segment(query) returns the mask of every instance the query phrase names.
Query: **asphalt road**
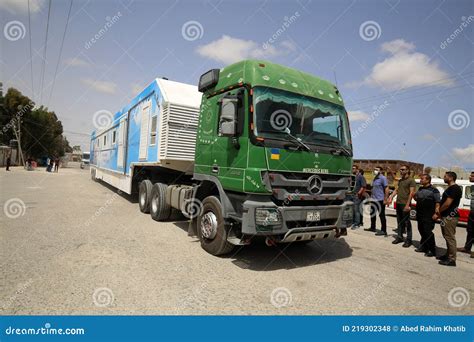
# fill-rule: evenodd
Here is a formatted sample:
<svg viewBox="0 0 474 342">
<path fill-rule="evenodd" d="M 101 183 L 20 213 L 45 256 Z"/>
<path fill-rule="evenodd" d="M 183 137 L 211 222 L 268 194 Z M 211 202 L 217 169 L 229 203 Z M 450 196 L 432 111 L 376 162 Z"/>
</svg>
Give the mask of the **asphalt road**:
<svg viewBox="0 0 474 342">
<path fill-rule="evenodd" d="M 392 238 L 377 237 L 361 230 L 350 231 L 348 236 L 337 240 L 313 242 L 305 246 L 268 247 L 258 244 L 236 250 L 230 257 L 214 257 L 203 251 L 196 238 L 187 237 L 187 222 L 156 223 L 148 215 L 140 213 L 136 201 L 126 196 L 116 194 L 113 188 L 90 180 L 88 171 L 77 168 L 60 169 L 58 174 L 14 168 L 8 174 L 3 168 L 0 173 L 0 203 L 2 207 L 0 226 L 0 314 L 166 314 L 421 314 L 470 314 L 474 313 L 473 282 L 474 260 L 465 254 L 458 256 L 458 267 L 445 267 L 438 265 L 436 260 L 414 252 L 414 247 L 406 248 L 391 244 Z M 457 239 L 460 246 L 466 237 L 465 228 L 458 226 Z M 438 247 L 444 250 L 445 244 L 438 225 L 436 231 Z M 395 218 L 388 216 L 389 232 L 395 226 Z M 414 240 L 419 239 L 415 224 Z"/>
</svg>

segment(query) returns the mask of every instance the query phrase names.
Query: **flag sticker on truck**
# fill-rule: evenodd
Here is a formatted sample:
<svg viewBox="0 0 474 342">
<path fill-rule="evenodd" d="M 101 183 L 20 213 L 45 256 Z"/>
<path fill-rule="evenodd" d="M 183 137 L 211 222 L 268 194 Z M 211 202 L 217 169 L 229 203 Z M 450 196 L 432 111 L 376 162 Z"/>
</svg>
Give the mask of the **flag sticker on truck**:
<svg viewBox="0 0 474 342">
<path fill-rule="evenodd" d="M 276 148 L 272 148 L 271 151 L 271 159 L 274 160 L 279 160 L 280 158 L 280 150 Z"/>
</svg>

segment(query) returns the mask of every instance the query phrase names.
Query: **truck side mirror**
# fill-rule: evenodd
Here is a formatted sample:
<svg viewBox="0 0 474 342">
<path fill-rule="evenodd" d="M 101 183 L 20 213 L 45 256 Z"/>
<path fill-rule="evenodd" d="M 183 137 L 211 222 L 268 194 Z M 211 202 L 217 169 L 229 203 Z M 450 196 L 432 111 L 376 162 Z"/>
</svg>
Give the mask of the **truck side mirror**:
<svg viewBox="0 0 474 342">
<path fill-rule="evenodd" d="M 221 103 L 221 107 L 219 125 L 219 131 L 220 135 L 224 136 L 228 136 L 230 137 L 236 134 L 237 121 L 238 103 L 238 96 L 228 96 L 222 98 Z"/>
</svg>

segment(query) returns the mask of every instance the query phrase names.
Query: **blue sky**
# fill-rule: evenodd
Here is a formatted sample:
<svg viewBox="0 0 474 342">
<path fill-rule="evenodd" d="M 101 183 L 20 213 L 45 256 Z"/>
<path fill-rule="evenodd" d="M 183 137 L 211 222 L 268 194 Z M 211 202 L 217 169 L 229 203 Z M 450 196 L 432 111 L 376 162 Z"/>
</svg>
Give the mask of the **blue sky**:
<svg viewBox="0 0 474 342">
<path fill-rule="evenodd" d="M 30 0 L 34 96 L 32 89 L 29 42 L 28 0 L 1 0 L 0 7 L 2 35 L 0 40 L 1 78 L 5 88 L 16 87 L 39 103 L 44 103 L 60 117 L 70 142 L 88 148 L 88 137 L 82 133 L 92 132 L 94 112 L 103 111 L 116 112 L 153 78 L 164 76 L 177 81 L 196 84 L 200 74 L 212 68 L 220 67 L 244 58 L 261 58 L 293 67 L 332 81 L 336 79 L 350 116 L 355 156 L 359 158 L 404 159 L 435 166 L 459 166 L 474 169 L 474 124 L 473 120 L 474 58 L 474 6 L 472 1 L 237 1 L 88 1 L 74 0 L 53 92 L 49 100 L 70 1 L 52 0 L 43 87 L 41 77 L 48 10 L 48 1 Z"/>
</svg>

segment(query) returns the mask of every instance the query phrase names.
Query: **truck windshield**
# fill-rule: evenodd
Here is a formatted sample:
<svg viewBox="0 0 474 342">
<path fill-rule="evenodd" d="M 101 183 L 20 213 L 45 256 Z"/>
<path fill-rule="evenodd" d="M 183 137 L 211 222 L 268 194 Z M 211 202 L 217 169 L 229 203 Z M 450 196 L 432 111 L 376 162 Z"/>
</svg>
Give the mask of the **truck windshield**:
<svg viewBox="0 0 474 342">
<path fill-rule="evenodd" d="M 322 100 L 297 94 L 270 88 L 256 87 L 254 90 L 254 109 L 255 135 L 266 138 L 291 140 L 291 137 L 285 133 L 287 127 L 291 134 L 299 140 L 306 144 L 321 145 L 336 147 L 340 146 L 346 148 L 350 148 L 349 133 L 349 128 L 347 120 L 347 114 L 342 106 L 338 106 Z"/>
</svg>

